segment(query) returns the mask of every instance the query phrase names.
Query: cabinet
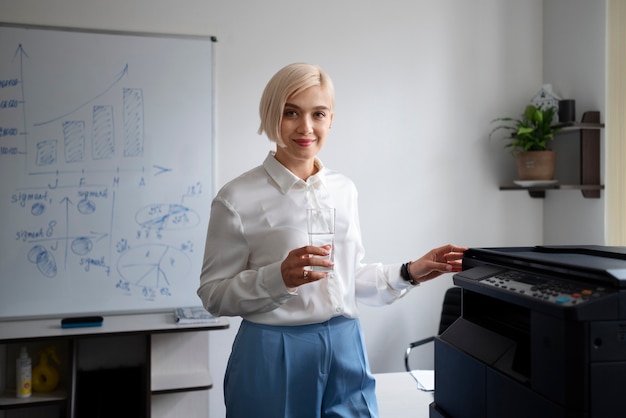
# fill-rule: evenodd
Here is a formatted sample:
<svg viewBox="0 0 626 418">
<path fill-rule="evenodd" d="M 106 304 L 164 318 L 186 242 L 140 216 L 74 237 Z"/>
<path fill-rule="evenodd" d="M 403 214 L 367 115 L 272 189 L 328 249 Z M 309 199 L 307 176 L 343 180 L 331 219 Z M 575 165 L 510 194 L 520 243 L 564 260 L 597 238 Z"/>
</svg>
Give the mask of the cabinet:
<svg viewBox="0 0 626 418">
<path fill-rule="evenodd" d="M 586 198 L 599 198 L 604 186 L 600 181 L 600 130 L 605 126 L 601 121 L 599 111 L 589 111 L 584 113 L 580 123 L 570 123 L 559 125 L 563 128 L 556 135 L 573 131 L 578 132 L 578 137 L 579 155 L 578 159 L 579 179 L 578 183 L 567 184 L 556 183 L 558 184 L 527 187 L 523 187 L 513 184 L 500 186 L 500 190 L 526 190 L 531 197 L 544 198 L 546 190 L 557 190 L 576 189 L 581 190 L 582 195 Z M 557 165 L 567 163 L 560 160 L 557 154 Z"/>
<path fill-rule="evenodd" d="M 177 324 L 172 312 L 104 316 L 102 327 L 62 329 L 59 319 L 36 319 L 0 322 L 0 418 L 101 416 L 95 412 L 117 417 L 162 417 L 171 416 L 208 417 L 208 391 L 212 386 L 208 361 L 208 340 L 210 331 L 228 328 L 228 321 L 220 318 L 217 322 L 194 324 Z M 34 392 L 30 398 L 22 399 L 15 398 L 15 359 L 21 346 L 27 347 L 34 366 L 39 362 L 38 351 L 54 345 L 61 361 L 59 386 L 53 392 L 44 394 Z"/>
</svg>

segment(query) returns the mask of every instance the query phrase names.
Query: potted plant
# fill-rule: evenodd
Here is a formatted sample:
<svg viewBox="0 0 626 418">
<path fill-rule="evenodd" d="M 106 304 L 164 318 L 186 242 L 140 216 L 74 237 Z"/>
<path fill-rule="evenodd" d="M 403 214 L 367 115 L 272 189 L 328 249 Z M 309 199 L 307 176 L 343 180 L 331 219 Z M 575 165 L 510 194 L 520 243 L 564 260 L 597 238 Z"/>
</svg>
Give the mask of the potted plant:
<svg viewBox="0 0 626 418">
<path fill-rule="evenodd" d="M 494 119 L 491 123 L 504 122 L 493 129 L 490 134 L 490 139 L 498 130 L 508 130 L 510 135 L 504 138 L 509 141 L 506 145 L 516 157 L 519 180 L 553 180 L 556 157 L 555 152 L 550 149 L 550 144 L 555 134 L 561 128 L 552 124 L 556 111 L 553 107 L 542 109 L 531 104 L 526 107 L 521 118 L 517 119 L 506 117 Z"/>
</svg>

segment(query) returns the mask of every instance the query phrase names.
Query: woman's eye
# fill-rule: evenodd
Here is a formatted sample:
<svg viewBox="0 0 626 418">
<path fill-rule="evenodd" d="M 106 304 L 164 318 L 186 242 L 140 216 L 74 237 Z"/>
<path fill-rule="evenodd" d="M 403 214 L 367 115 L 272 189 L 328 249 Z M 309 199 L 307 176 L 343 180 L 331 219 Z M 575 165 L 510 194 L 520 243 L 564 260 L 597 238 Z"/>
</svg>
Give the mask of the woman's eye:
<svg viewBox="0 0 626 418">
<path fill-rule="evenodd" d="M 314 115 L 315 117 L 319 119 L 323 119 L 326 116 L 324 112 L 316 112 Z"/>
<path fill-rule="evenodd" d="M 297 116 L 297 115 L 296 111 L 292 110 L 285 110 L 284 112 L 284 116 L 289 117 L 293 117 Z"/>
</svg>

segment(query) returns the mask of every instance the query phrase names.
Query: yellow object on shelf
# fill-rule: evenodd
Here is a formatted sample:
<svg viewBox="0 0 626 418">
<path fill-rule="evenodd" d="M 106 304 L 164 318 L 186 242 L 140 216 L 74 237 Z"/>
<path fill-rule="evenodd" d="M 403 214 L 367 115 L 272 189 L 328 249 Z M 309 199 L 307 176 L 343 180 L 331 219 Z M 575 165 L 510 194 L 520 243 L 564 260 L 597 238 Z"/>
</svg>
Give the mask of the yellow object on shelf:
<svg viewBox="0 0 626 418">
<path fill-rule="evenodd" d="M 56 347 L 51 346 L 39 352 L 40 359 L 39 364 L 32 369 L 32 380 L 33 390 L 36 392 L 51 392 L 56 388 L 59 382 L 59 373 L 56 367 L 48 362 L 49 356 L 56 364 L 60 364 L 60 362 L 56 352 Z"/>
</svg>

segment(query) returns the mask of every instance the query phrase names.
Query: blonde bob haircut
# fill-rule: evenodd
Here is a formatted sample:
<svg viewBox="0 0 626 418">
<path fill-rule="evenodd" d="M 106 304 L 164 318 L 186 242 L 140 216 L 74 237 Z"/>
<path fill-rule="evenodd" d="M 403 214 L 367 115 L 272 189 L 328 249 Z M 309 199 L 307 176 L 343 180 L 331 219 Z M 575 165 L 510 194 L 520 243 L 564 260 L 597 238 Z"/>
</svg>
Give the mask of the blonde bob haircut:
<svg viewBox="0 0 626 418">
<path fill-rule="evenodd" d="M 258 130 L 258 134 L 266 134 L 269 139 L 281 147 L 286 147 L 281 135 L 281 125 L 285 104 L 290 96 L 295 95 L 312 86 L 320 86 L 328 91 L 331 97 L 331 111 L 334 106 L 335 96 L 333 83 L 329 76 L 318 66 L 304 63 L 294 63 L 286 66 L 279 70 L 270 80 L 266 86 L 262 95 L 259 108 L 261 122 Z"/>
</svg>

